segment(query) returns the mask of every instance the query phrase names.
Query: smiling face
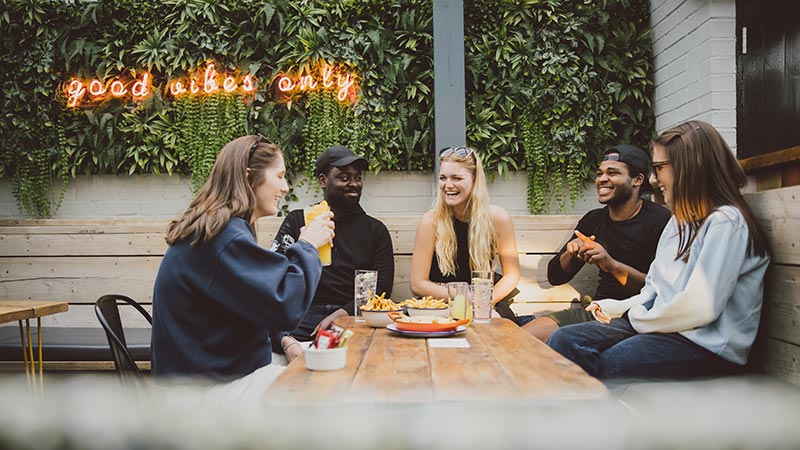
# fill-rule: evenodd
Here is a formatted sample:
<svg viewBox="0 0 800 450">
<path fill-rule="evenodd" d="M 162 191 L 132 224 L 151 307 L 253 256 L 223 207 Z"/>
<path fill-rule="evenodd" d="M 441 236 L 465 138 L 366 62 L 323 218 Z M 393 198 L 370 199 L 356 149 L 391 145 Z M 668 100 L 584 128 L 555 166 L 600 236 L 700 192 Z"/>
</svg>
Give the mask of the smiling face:
<svg viewBox="0 0 800 450">
<path fill-rule="evenodd" d="M 288 191 L 288 185 L 285 177 L 286 171 L 282 155 L 278 154 L 273 164 L 263 170 L 264 181 L 259 186 L 253 186 L 253 190 L 256 198 L 256 206 L 253 214 L 255 219 L 266 216 L 275 215 L 278 211 L 278 204 L 280 200 Z"/>
<path fill-rule="evenodd" d="M 595 182 L 598 194 L 598 201 L 602 204 L 620 204 L 629 200 L 634 195 L 634 179 L 630 177 L 628 165 L 619 161 L 608 160 L 601 162 L 596 174 L 596 178 Z"/>
<path fill-rule="evenodd" d="M 353 207 L 359 204 L 360 199 L 363 187 L 362 174 L 361 168 L 356 164 L 351 164 L 340 168 L 332 166 L 327 174 L 321 174 L 319 178 L 320 186 L 324 191 L 324 198 L 332 207 L 348 209 Z"/>
<path fill-rule="evenodd" d="M 466 205 L 472 191 L 474 182 L 474 176 L 465 166 L 459 163 L 450 161 L 443 161 L 440 166 L 438 185 L 445 203 L 452 208 L 463 209 Z"/>
<path fill-rule="evenodd" d="M 654 189 L 662 193 L 665 204 L 669 206 L 673 206 L 674 196 L 674 173 L 668 153 L 663 146 L 656 144 L 653 147 L 653 170 L 650 176 L 650 182 Z"/>
</svg>

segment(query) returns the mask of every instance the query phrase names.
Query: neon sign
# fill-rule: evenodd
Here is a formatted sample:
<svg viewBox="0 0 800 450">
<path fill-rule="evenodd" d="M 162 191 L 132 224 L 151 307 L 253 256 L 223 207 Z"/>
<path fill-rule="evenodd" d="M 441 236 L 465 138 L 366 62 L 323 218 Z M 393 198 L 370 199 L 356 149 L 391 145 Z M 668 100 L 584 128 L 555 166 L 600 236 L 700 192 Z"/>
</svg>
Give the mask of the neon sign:
<svg viewBox="0 0 800 450">
<path fill-rule="evenodd" d="M 256 80 L 249 73 L 237 80 L 237 78 L 229 74 L 218 75 L 214 63 L 209 63 L 203 72 L 203 77 L 191 76 L 187 79 L 178 79 L 169 81 L 169 92 L 173 97 L 177 97 L 187 94 L 213 94 L 221 89 L 228 93 L 232 93 L 238 90 L 246 94 L 253 93 L 256 89 Z"/>
<path fill-rule="evenodd" d="M 148 72 L 142 72 L 140 76 L 130 79 L 122 76 L 104 80 L 97 79 L 83 80 L 76 78 L 71 79 L 65 86 L 65 91 L 67 98 L 66 106 L 72 108 L 98 104 L 111 98 L 128 99 L 135 102 L 143 100 L 152 94 L 153 90 L 152 81 L 152 75 Z M 239 77 L 229 73 L 218 73 L 214 63 L 209 63 L 204 70 L 191 74 L 185 78 L 170 79 L 164 93 L 176 98 L 185 95 L 213 95 L 221 90 L 228 93 L 241 92 L 245 94 L 255 93 L 257 83 L 255 77 L 249 74 Z"/>
<path fill-rule="evenodd" d="M 82 79 L 74 77 L 64 84 L 63 90 L 66 96 L 66 107 L 73 108 L 96 105 L 111 99 L 136 102 L 144 100 L 158 90 L 163 90 L 164 95 L 176 98 L 189 95 L 212 95 L 223 92 L 228 93 L 255 94 L 259 81 L 251 74 L 240 75 L 230 71 L 218 72 L 214 63 L 210 62 L 203 68 L 180 78 L 174 78 L 155 86 L 152 74 L 146 71 L 140 72 L 132 71 L 130 76 L 122 75 L 106 79 Z M 306 67 L 293 74 L 283 72 L 274 79 L 276 101 L 291 102 L 293 95 L 316 90 L 325 90 L 335 93 L 339 101 L 355 102 L 357 95 L 356 75 L 338 64 L 330 65 L 323 63 L 313 68 Z"/>
<path fill-rule="evenodd" d="M 277 89 L 288 101 L 292 95 L 297 93 L 322 89 L 336 92 L 337 99 L 342 102 L 348 100 L 354 103 L 356 96 L 356 79 L 355 75 L 345 71 L 341 66 L 333 66 L 325 64 L 321 64 L 315 69 L 303 69 L 295 74 L 282 74 L 276 77 L 276 85 Z"/>
<path fill-rule="evenodd" d="M 151 76 L 149 72 L 143 72 L 140 78 L 135 78 L 131 80 L 127 80 L 123 78 L 115 78 L 104 82 L 98 79 L 93 79 L 87 83 L 76 78 L 74 78 L 67 84 L 65 89 L 67 97 L 67 106 L 72 108 L 77 107 L 84 103 L 95 103 L 106 100 L 109 98 L 121 98 L 130 93 L 130 97 L 135 101 L 140 101 L 152 94 Z"/>
</svg>

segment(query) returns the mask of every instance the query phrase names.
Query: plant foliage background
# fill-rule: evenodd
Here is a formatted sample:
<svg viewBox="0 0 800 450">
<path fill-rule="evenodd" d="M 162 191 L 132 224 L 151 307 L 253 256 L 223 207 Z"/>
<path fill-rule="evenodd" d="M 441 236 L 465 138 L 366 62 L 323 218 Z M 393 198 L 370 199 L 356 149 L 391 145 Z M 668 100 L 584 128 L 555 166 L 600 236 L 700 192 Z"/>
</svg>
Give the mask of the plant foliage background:
<svg viewBox="0 0 800 450">
<path fill-rule="evenodd" d="M 317 153 L 329 145 L 343 142 L 367 157 L 373 170 L 430 170 L 433 166 L 433 21 L 431 0 L 270 0 L 167 0 L 159 3 L 136 0 L 0 0 L 0 60 L 2 176 L 11 178 L 15 196 L 22 211 L 33 217 L 48 217 L 57 210 L 66 180 L 84 174 L 191 173 L 194 189 L 202 183 L 220 147 L 231 138 L 246 133 L 261 133 L 283 146 L 292 173 L 307 172 Z M 478 0 L 465 3 L 465 37 L 468 144 L 476 148 L 491 173 L 528 169 L 531 211 L 542 212 L 552 193 L 562 200 L 559 181 L 564 179 L 574 200 L 601 150 L 619 141 L 646 145 L 653 128 L 648 2 L 644 0 L 571 1 L 567 0 Z M 94 108 L 67 110 L 60 86 L 72 76 L 111 77 L 133 70 L 150 70 L 154 80 L 166 81 L 202 67 L 211 60 L 221 69 L 236 69 L 254 74 L 262 83 L 254 98 L 232 95 L 174 101 L 158 92 L 142 103 L 107 102 Z M 346 64 L 358 74 L 359 95 L 355 104 L 339 103 L 327 91 L 295 96 L 290 104 L 273 102 L 270 82 L 279 74 L 324 61 Z"/>
</svg>

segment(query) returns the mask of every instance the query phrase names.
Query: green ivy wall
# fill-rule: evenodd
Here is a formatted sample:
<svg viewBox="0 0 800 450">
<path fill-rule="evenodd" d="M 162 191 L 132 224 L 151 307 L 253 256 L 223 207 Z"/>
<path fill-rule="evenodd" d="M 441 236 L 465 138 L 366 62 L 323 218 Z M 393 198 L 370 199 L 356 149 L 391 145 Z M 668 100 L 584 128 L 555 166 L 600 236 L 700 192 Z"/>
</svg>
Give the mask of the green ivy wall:
<svg viewBox="0 0 800 450">
<path fill-rule="evenodd" d="M 430 170 L 433 165 L 433 118 L 432 1 L 337 1 L 169 0 L 162 2 L 124 0 L 87 2 L 0 0 L 0 88 L 3 92 L 0 118 L 3 176 L 8 178 L 20 209 L 32 217 L 50 217 L 59 206 L 61 187 L 72 177 L 97 174 L 189 173 L 194 189 L 203 181 L 222 143 L 241 133 L 260 133 L 281 144 L 292 173 L 306 173 L 319 151 L 332 143 L 345 143 L 366 156 L 374 170 Z M 646 0 L 569 1 L 565 0 L 535 0 L 521 1 L 479 0 L 465 3 L 465 40 L 468 144 L 476 148 L 493 174 L 527 169 L 530 210 L 540 213 L 550 198 L 563 192 L 553 180 L 564 180 L 574 200 L 603 147 L 622 141 L 645 145 L 653 133 L 652 94 L 648 5 Z M 278 74 L 323 62 L 343 64 L 359 76 L 356 104 L 337 102 L 329 92 L 294 95 L 290 104 L 275 101 L 273 81 Z M 66 109 L 63 86 L 72 76 L 110 78 L 129 75 L 149 70 L 158 89 L 143 102 L 108 101 L 90 108 Z M 211 60 L 219 69 L 251 73 L 261 82 L 255 95 L 231 94 L 177 101 L 164 93 L 164 82 L 203 67 Z"/>
</svg>

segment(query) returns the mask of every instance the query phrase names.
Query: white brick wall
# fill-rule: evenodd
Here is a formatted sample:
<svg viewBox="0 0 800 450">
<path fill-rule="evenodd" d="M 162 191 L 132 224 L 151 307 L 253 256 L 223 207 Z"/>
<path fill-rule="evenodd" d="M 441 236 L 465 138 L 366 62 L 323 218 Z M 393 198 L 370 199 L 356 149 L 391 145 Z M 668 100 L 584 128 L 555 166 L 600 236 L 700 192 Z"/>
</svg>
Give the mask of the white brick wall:
<svg viewBox="0 0 800 450">
<path fill-rule="evenodd" d="M 76 218 L 131 217 L 173 217 L 183 212 L 193 198 L 188 186 L 188 177 L 140 175 L 136 176 L 96 176 L 89 178 L 81 177 L 70 181 L 61 207 L 54 218 L 65 219 Z M 382 172 L 366 174 L 361 206 L 370 213 L 376 215 L 392 215 L 419 214 L 431 208 L 434 190 L 434 178 L 430 172 Z M 504 207 L 512 214 L 528 214 L 527 203 L 527 181 L 525 172 L 515 172 L 506 177 L 497 176 L 489 183 L 489 193 L 492 203 Z M 9 179 L 0 179 L 0 218 L 24 218 L 17 208 L 11 192 Z M 593 185 L 588 185 L 585 195 L 577 201 L 575 208 L 562 213 L 581 213 L 598 206 Z M 295 189 L 299 199 L 289 205 L 292 209 L 318 201 L 321 197 L 321 193 L 303 186 Z M 561 212 L 554 203 L 551 212 L 556 213 Z"/>
<path fill-rule="evenodd" d="M 707 121 L 717 128 L 735 152 L 736 141 L 735 0 L 651 0 L 651 25 L 653 29 L 653 47 L 655 66 L 654 82 L 655 86 L 654 104 L 656 120 L 656 130 L 660 132 L 687 120 L 696 119 Z"/>
</svg>

